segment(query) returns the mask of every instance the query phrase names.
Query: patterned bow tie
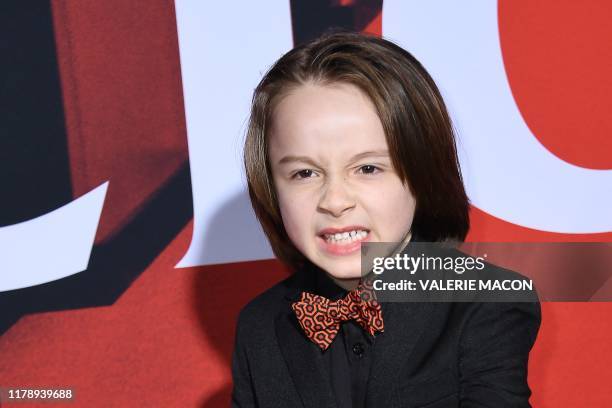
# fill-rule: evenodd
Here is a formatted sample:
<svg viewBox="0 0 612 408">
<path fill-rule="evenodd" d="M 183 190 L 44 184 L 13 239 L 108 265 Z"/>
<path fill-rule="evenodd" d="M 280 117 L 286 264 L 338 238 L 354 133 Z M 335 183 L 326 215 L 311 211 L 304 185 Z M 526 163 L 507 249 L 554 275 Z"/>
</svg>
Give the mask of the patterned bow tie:
<svg viewBox="0 0 612 408">
<path fill-rule="evenodd" d="M 302 292 L 300 300 L 295 302 L 291 306 L 297 317 L 300 324 L 308 338 L 316 344 L 323 350 L 327 349 L 338 333 L 341 322 L 353 319 L 367 332 L 371 335 L 378 331 L 383 332 L 384 328 L 381 306 L 372 296 L 372 291 L 361 283 L 357 288 L 351 291 L 342 299 L 333 301 L 321 296 L 306 292 Z"/>
</svg>

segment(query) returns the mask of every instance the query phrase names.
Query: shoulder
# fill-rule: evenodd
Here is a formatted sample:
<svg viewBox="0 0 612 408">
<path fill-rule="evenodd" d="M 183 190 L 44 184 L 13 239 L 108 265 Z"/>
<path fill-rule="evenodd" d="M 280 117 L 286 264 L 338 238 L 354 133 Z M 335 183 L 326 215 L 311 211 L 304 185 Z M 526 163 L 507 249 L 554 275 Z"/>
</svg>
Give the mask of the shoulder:
<svg viewBox="0 0 612 408">
<path fill-rule="evenodd" d="M 538 294 L 533 282 L 527 277 L 515 271 L 484 261 L 484 269 L 477 271 L 474 277 L 483 282 L 497 282 L 501 284 L 505 282 L 525 282 L 531 284 L 517 287 L 525 288 L 520 290 L 506 290 L 502 289 L 485 291 L 481 290 L 476 300 L 468 309 L 467 317 L 473 327 L 484 322 L 491 323 L 493 327 L 499 327 L 507 325 L 510 329 L 515 322 L 517 329 L 521 328 L 530 332 L 525 334 L 524 338 L 534 340 L 541 322 L 541 312 Z"/>
<path fill-rule="evenodd" d="M 507 338 L 521 339 L 524 346 L 523 351 L 528 351 L 535 340 L 541 321 L 541 310 L 537 290 L 529 278 L 515 271 L 484 261 L 484 268 L 467 271 L 461 275 L 465 279 L 474 279 L 480 282 L 491 283 L 488 289 L 479 290 L 471 302 L 462 302 L 453 309 L 461 314 L 461 339 L 464 344 L 479 344 L 478 338 L 490 340 L 497 335 Z M 518 285 L 518 290 L 495 289 L 491 282 L 502 284 L 510 282 L 525 282 L 531 284 L 523 286 Z M 452 256 L 464 256 L 466 255 L 456 250 L 451 250 Z"/>
<path fill-rule="evenodd" d="M 295 280 L 295 275 L 291 275 L 258 295 L 246 304 L 240 311 L 238 317 L 238 328 L 246 329 L 263 326 L 267 322 L 271 322 L 279 312 L 281 312 L 289 303 L 287 298 L 291 295 Z"/>
<path fill-rule="evenodd" d="M 462 333 L 462 342 L 466 344 L 472 344 L 477 343 L 476 338 L 493 338 L 498 335 L 507 338 L 513 337 L 517 338 L 520 337 L 530 348 L 536 338 L 541 322 L 541 312 L 540 303 L 536 301 L 534 302 L 477 302 L 466 305 L 464 319 L 464 323 Z"/>
<path fill-rule="evenodd" d="M 515 303 L 513 302 L 533 304 L 529 307 L 538 307 L 539 297 L 534 282 L 526 276 L 520 273 L 484 260 L 482 257 L 476 257 L 460 251 L 456 249 L 449 249 L 446 253 L 455 258 L 462 258 L 463 262 L 460 264 L 463 268 L 460 274 L 456 269 L 450 275 L 465 280 L 471 280 L 476 282 L 478 290 L 474 293 L 475 295 L 472 300 L 476 302 L 499 303 Z M 467 268 L 467 260 L 473 260 L 471 267 Z M 461 297 L 464 301 L 469 299 Z"/>
</svg>

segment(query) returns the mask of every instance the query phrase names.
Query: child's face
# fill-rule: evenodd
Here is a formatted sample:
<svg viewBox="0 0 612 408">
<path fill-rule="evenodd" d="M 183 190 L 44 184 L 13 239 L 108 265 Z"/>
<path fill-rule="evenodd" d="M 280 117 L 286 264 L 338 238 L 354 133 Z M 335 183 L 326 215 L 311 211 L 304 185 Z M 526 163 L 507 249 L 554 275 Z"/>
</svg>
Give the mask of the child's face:
<svg viewBox="0 0 612 408">
<path fill-rule="evenodd" d="M 360 277 L 360 241 L 400 242 L 411 227 L 415 208 L 415 200 L 408 186 L 403 185 L 392 166 L 383 128 L 374 106 L 367 96 L 356 87 L 348 84 L 317 85 L 308 83 L 293 90 L 280 101 L 274 113 L 269 143 L 269 156 L 284 226 L 294 245 L 311 261 L 337 279 L 354 279 Z M 325 234 L 325 229 L 346 229 L 358 232 L 355 237 L 332 240 Z"/>
</svg>

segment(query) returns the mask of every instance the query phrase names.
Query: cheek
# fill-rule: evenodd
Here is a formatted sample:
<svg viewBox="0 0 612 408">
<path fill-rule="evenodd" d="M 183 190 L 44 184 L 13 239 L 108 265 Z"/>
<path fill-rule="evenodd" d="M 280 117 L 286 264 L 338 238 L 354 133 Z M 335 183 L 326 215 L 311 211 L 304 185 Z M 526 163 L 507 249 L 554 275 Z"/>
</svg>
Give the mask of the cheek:
<svg viewBox="0 0 612 408">
<path fill-rule="evenodd" d="M 403 219 L 409 218 L 410 220 L 413 218 L 416 205 L 416 200 L 407 186 L 399 191 L 396 199 L 397 201 L 398 212 L 402 213 L 401 214 Z"/>
<path fill-rule="evenodd" d="M 291 240 L 298 246 L 297 243 L 307 230 L 307 226 L 306 223 L 309 218 L 306 213 L 305 206 L 299 204 L 297 200 L 287 197 L 279 196 L 279 206 L 284 227 Z"/>
<path fill-rule="evenodd" d="M 404 230 L 410 227 L 414 216 L 416 202 L 408 187 L 403 187 L 400 182 L 391 185 L 382 193 L 373 196 L 374 205 L 381 219 L 387 226 L 394 230 Z"/>
<path fill-rule="evenodd" d="M 290 238 L 293 240 L 295 233 L 296 228 L 295 223 L 296 216 L 294 213 L 295 209 L 290 195 L 288 194 L 286 189 L 279 185 L 276 179 L 274 179 L 274 186 L 277 198 L 280 211 L 281 218 L 285 229 Z"/>
<path fill-rule="evenodd" d="M 378 202 L 381 208 L 398 207 L 404 206 L 405 207 L 412 206 L 415 200 L 409 187 L 402 184 L 398 177 L 393 177 L 386 179 L 378 185 L 375 192 L 371 191 L 367 195 L 371 201 L 375 201 Z"/>
</svg>

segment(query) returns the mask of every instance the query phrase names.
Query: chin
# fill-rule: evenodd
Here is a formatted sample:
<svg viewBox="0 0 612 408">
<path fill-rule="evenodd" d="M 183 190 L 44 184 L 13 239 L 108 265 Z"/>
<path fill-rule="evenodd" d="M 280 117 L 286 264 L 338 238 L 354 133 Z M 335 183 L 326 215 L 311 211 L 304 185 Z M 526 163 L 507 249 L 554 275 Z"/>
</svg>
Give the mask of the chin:
<svg viewBox="0 0 612 408">
<path fill-rule="evenodd" d="M 327 273 L 334 278 L 342 280 L 358 279 L 362 277 L 360 271 L 355 272 L 354 270 L 346 270 L 344 271 L 340 270 L 330 271 L 326 269 Z"/>
</svg>

